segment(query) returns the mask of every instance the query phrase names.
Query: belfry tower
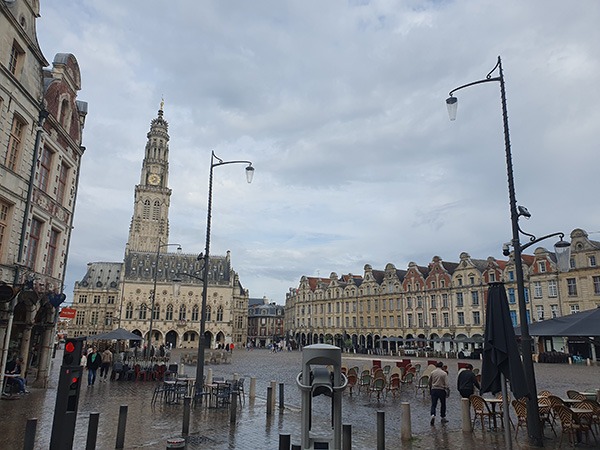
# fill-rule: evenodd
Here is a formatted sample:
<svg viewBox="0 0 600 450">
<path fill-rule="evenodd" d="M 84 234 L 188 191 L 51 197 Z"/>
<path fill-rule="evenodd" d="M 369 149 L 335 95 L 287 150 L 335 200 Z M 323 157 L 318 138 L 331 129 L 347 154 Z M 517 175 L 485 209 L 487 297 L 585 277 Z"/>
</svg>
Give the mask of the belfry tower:
<svg viewBox="0 0 600 450">
<path fill-rule="evenodd" d="M 135 186 L 134 203 L 134 209 L 129 231 L 129 235 L 126 252 L 155 252 L 158 242 L 169 242 L 169 221 L 168 217 L 169 211 L 171 191 L 168 187 L 168 168 L 169 146 L 168 123 L 163 117 L 164 101 L 161 101 L 158 117 L 152 120 L 145 150 L 145 155 L 142 165 L 140 183 Z"/>
</svg>

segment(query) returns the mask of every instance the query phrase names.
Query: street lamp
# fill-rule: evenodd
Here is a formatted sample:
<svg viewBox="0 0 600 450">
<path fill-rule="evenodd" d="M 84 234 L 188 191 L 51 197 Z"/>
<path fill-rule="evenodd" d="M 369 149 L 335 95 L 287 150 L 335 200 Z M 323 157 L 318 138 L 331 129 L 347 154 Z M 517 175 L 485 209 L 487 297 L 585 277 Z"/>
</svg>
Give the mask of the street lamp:
<svg viewBox="0 0 600 450">
<path fill-rule="evenodd" d="M 255 169 L 252 166 L 252 162 L 243 160 L 225 161 L 215 155 L 214 150 L 211 153 L 211 163 L 209 175 L 209 184 L 207 214 L 206 241 L 205 245 L 203 274 L 202 278 L 192 276 L 192 278 L 197 278 L 203 281 L 199 344 L 198 349 L 198 358 L 196 374 L 195 387 L 196 396 L 201 395 L 203 391 L 204 383 L 204 357 L 206 345 L 205 340 L 205 326 L 207 302 L 209 267 L 209 259 L 212 203 L 213 175 L 213 171 L 215 167 L 231 164 L 249 164 L 246 168 L 246 179 L 248 183 L 252 182 Z"/>
<path fill-rule="evenodd" d="M 537 401 L 537 390 L 531 350 L 532 344 L 532 339 L 529 333 L 523 271 L 521 254 L 523 250 L 536 243 L 553 236 L 559 236 L 560 240 L 555 246 L 557 260 L 560 270 L 568 270 L 568 263 L 570 256 L 570 243 L 563 240 L 564 233 L 554 233 L 538 238 L 521 230 L 519 224 L 519 217 L 523 216 L 529 219 L 531 215 L 525 207 L 517 205 L 514 182 L 506 99 L 505 84 L 500 55 L 496 64 L 484 79 L 460 86 L 450 91 L 449 97 L 446 101 L 449 116 L 451 121 L 455 121 L 459 99 L 453 96 L 454 92 L 475 85 L 490 82 L 499 82 L 500 86 L 504 133 L 507 172 L 512 231 L 512 240 L 510 244 L 505 244 L 503 250 L 506 257 L 510 254 L 509 245 L 513 247 L 513 252 L 516 272 L 522 347 L 523 366 L 530 396 L 527 400 L 527 427 L 530 440 L 532 444 L 539 447 L 543 446 L 542 437 L 542 432 Z M 524 245 L 520 244 L 520 233 L 530 237 L 530 242 Z M 498 76 L 491 76 L 498 68 Z"/>
<path fill-rule="evenodd" d="M 145 355 L 148 359 L 151 355 L 152 340 L 153 324 L 153 320 L 155 305 L 157 284 L 158 272 L 158 266 L 160 254 L 160 249 L 164 247 L 173 246 L 177 246 L 177 253 L 180 254 L 182 249 L 180 244 L 162 243 L 160 238 L 159 238 L 157 246 L 154 275 L 153 284 L 153 289 L 151 299 L 151 308 L 150 315 L 149 330 L 147 342 L 146 355 Z"/>
</svg>

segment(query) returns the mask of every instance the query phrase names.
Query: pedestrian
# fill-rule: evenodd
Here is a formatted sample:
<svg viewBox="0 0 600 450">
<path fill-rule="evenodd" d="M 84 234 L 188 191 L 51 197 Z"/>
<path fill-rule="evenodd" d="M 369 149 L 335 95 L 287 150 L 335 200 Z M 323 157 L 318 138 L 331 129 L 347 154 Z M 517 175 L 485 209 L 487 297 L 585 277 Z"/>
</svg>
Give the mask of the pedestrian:
<svg viewBox="0 0 600 450">
<path fill-rule="evenodd" d="M 435 419 L 438 400 L 441 405 L 440 411 L 441 419 L 441 423 L 447 423 L 446 414 L 446 398 L 449 394 L 448 374 L 442 369 L 444 363 L 440 361 L 436 364 L 436 368 L 430 373 L 429 384 L 431 399 L 431 417 L 430 424 L 435 425 Z"/>
<path fill-rule="evenodd" d="M 24 361 L 22 357 L 18 357 L 15 362 L 14 366 L 12 370 L 5 372 L 11 376 L 7 377 L 7 383 L 9 379 L 18 386 L 19 390 L 19 394 L 28 394 L 29 392 L 25 386 L 25 378 L 23 378 L 23 365 Z"/>
<path fill-rule="evenodd" d="M 232 343 L 231 342 L 229 349 L 231 353 L 233 352 L 234 348 L 234 344 Z"/>
<path fill-rule="evenodd" d="M 81 353 L 83 354 L 82 355 L 80 361 L 80 366 L 85 367 L 87 367 L 87 353 L 85 351 Z"/>
<path fill-rule="evenodd" d="M 468 398 L 475 393 L 474 392 L 475 386 L 479 391 L 481 388 L 476 376 L 473 371 L 473 367 L 471 364 L 467 364 L 467 366 L 462 370 L 460 372 L 457 379 L 457 391 L 461 394 L 462 398 Z"/>
<path fill-rule="evenodd" d="M 113 355 L 110 349 L 106 348 L 102 353 L 101 357 L 100 380 L 106 381 L 108 373 L 113 361 Z"/>
<path fill-rule="evenodd" d="M 101 356 L 98 352 L 94 346 L 91 353 L 87 357 L 88 381 L 88 386 L 92 386 L 95 382 L 97 369 L 101 366 Z"/>
</svg>

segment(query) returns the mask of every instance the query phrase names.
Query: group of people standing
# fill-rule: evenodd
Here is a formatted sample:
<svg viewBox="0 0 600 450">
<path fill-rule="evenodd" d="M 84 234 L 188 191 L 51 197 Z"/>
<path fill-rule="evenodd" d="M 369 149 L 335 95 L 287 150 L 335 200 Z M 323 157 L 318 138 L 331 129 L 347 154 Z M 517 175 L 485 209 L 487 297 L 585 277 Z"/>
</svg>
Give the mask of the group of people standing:
<svg viewBox="0 0 600 450">
<path fill-rule="evenodd" d="M 431 416 L 430 423 L 433 427 L 435 421 L 438 401 L 440 404 L 440 409 L 441 423 L 447 423 L 446 414 L 446 400 L 450 393 L 450 389 L 448 381 L 448 373 L 443 369 L 444 365 L 441 361 L 436 364 L 436 368 L 431 373 L 429 379 L 429 386 L 431 398 Z M 476 387 L 479 391 L 481 387 L 474 372 L 472 364 L 467 364 L 465 368 L 461 369 L 458 375 L 457 382 L 457 389 L 462 398 L 468 398 L 473 395 Z"/>
<path fill-rule="evenodd" d="M 101 354 L 96 347 L 90 347 L 82 356 L 80 365 L 86 367 L 88 371 L 88 386 L 93 386 L 97 377 L 97 371 L 100 367 L 100 375 L 99 377 L 101 381 L 106 381 L 108 376 L 109 371 L 113 361 L 113 353 L 110 348 L 106 348 Z"/>
</svg>

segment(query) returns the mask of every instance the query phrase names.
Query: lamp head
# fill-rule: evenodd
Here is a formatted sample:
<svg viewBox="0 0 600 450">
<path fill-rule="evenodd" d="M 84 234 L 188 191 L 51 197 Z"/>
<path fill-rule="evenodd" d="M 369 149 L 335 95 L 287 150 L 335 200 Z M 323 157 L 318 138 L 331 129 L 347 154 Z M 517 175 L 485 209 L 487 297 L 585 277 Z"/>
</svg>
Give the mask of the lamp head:
<svg viewBox="0 0 600 450">
<path fill-rule="evenodd" d="M 450 97 L 446 99 L 446 102 L 449 118 L 452 122 L 456 119 L 458 103 L 458 98 L 454 97 L 451 95 Z"/>
<path fill-rule="evenodd" d="M 252 182 L 254 174 L 254 170 L 255 170 L 252 166 L 251 162 L 246 168 L 246 176 L 247 182 L 250 184 Z"/>
<path fill-rule="evenodd" d="M 518 212 L 519 216 L 522 216 L 528 219 L 531 217 L 531 214 L 526 207 L 522 206 L 518 206 Z"/>
<path fill-rule="evenodd" d="M 568 272 L 570 268 L 570 264 L 571 246 L 570 242 L 563 240 L 563 236 L 561 236 L 561 240 L 554 245 L 558 268 L 560 272 Z"/>
</svg>

